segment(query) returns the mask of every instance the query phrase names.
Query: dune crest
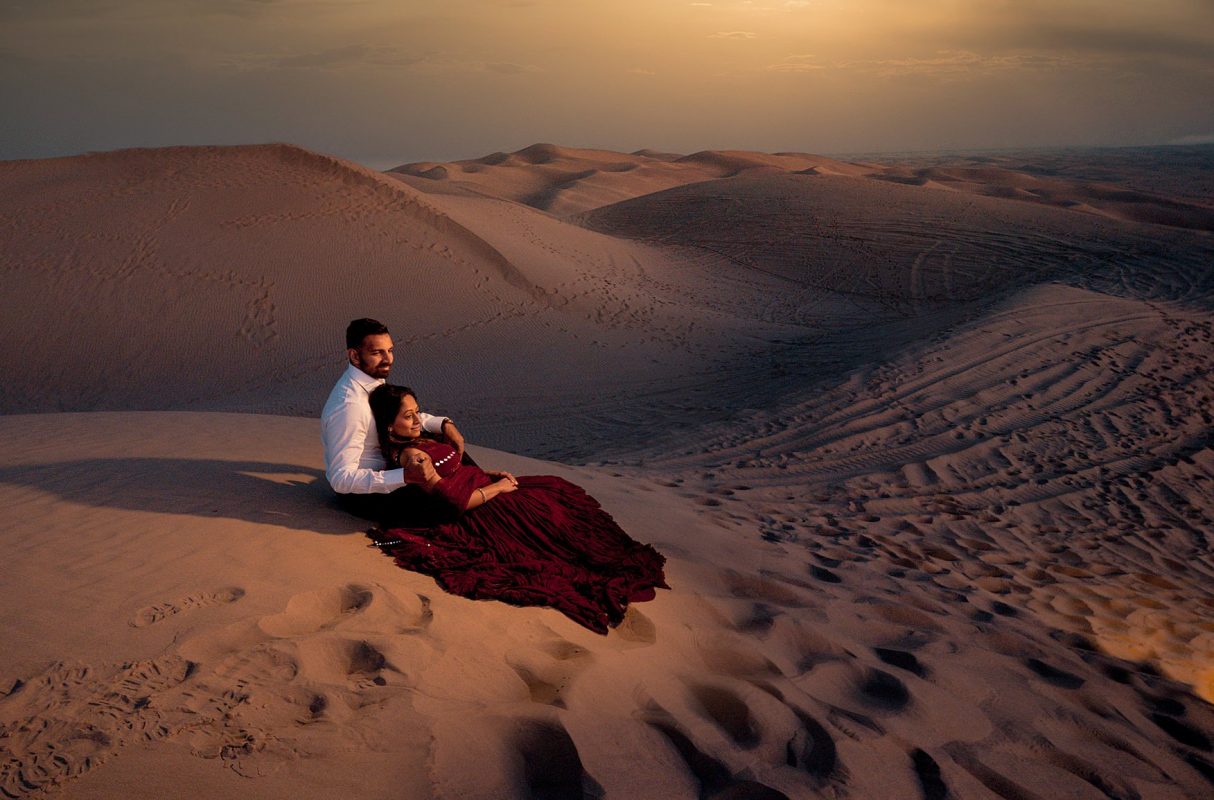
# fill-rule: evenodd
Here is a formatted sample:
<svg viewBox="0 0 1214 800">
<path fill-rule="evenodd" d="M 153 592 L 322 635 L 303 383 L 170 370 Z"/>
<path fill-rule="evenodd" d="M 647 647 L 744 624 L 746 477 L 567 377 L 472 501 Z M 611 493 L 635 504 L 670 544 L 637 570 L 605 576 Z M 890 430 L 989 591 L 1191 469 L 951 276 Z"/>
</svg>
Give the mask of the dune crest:
<svg viewBox="0 0 1214 800">
<path fill-rule="evenodd" d="M 520 202 L 563 218 L 606 205 L 672 187 L 730 177 L 749 170 L 770 169 L 795 172 L 816 171 L 831 174 L 860 176 L 867 168 L 809 154 L 768 154 L 738 151 L 705 151 L 685 156 L 642 150 L 629 154 L 537 144 L 511 154 L 497 153 L 479 159 L 448 163 L 422 162 L 396 167 L 387 174 L 434 180 L 438 177 L 467 191 Z M 424 183 L 409 183 L 424 192 L 434 188 Z"/>
</svg>

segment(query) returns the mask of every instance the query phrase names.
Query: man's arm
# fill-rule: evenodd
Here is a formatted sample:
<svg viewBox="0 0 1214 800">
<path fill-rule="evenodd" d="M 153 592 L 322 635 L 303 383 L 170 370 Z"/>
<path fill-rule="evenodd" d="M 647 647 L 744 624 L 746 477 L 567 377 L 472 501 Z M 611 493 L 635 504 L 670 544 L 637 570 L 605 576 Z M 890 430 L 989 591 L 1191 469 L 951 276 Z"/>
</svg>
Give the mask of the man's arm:
<svg viewBox="0 0 1214 800">
<path fill-rule="evenodd" d="M 449 418 L 421 413 L 419 415 L 423 429 L 428 433 L 445 438 L 450 445 L 457 451 L 457 457 L 462 458 L 465 450 L 465 442 L 463 437 L 456 426 Z"/>
<path fill-rule="evenodd" d="M 423 412 L 419 412 L 419 416 L 423 430 L 426 432 L 436 436 L 443 436 L 443 424 L 449 421 L 446 417 L 433 415 Z"/>
<path fill-rule="evenodd" d="M 367 415 L 360 414 L 348 404 L 340 406 L 321 420 L 327 479 L 334 491 L 344 494 L 387 494 L 405 485 L 403 469 L 375 470 L 360 467 L 360 461 L 365 447 L 368 430 Z"/>
</svg>

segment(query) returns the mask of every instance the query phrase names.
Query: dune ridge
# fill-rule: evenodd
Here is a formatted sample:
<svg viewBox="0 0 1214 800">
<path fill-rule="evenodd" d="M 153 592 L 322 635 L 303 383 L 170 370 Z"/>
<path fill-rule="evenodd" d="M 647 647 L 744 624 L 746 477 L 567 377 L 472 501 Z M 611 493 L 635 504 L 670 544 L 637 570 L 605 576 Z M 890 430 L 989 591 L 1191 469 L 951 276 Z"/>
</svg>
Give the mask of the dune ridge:
<svg viewBox="0 0 1214 800">
<path fill-rule="evenodd" d="M 520 202 L 565 218 L 664 189 L 730 177 L 756 170 L 847 176 L 1029 202 L 1117 219 L 1205 231 L 1214 230 L 1214 204 L 1202 189 L 1180 196 L 1117 185 L 1115 173 L 1107 182 L 1069 176 L 1064 168 L 1034 168 L 1009 157 L 977 159 L 971 164 L 899 163 L 839 160 L 803 153 L 761 153 L 745 151 L 708 150 L 686 155 L 640 150 L 628 155 L 607 151 L 564 148 L 549 144 L 537 144 L 511 154 L 497 153 L 474 160 L 447 163 L 418 162 L 395 167 L 387 174 L 449 184 L 439 191 L 469 191 Z M 432 185 L 413 183 L 423 191 L 436 191 Z"/>
<path fill-rule="evenodd" d="M 795 153 L 769 154 L 740 151 L 703 151 L 689 155 L 663 154 L 642 150 L 627 155 L 610 151 L 564 148 L 549 144 L 538 144 L 510 154 L 497 153 L 477 159 L 452 163 L 420 162 L 399 166 L 387 172 L 423 191 L 466 191 L 519 202 L 564 218 L 605 205 L 677 186 L 723 178 L 754 170 L 770 170 L 860 175 L 866 168 L 818 156 Z M 439 189 L 426 182 L 443 182 Z M 422 178 L 421 183 L 409 179 Z"/>
</svg>

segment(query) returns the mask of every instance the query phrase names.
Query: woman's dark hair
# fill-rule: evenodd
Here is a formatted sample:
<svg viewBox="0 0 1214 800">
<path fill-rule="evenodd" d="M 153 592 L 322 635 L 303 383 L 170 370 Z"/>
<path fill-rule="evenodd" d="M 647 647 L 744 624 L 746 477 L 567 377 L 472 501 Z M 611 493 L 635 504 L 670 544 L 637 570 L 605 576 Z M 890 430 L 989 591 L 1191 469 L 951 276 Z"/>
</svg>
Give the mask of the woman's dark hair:
<svg viewBox="0 0 1214 800">
<path fill-rule="evenodd" d="M 393 461 L 392 454 L 394 447 L 389 439 L 389 430 L 400 410 L 405 397 L 410 396 L 417 400 L 416 394 L 411 388 L 385 383 L 371 392 L 369 400 L 379 439 L 380 448 L 389 462 Z"/>
</svg>

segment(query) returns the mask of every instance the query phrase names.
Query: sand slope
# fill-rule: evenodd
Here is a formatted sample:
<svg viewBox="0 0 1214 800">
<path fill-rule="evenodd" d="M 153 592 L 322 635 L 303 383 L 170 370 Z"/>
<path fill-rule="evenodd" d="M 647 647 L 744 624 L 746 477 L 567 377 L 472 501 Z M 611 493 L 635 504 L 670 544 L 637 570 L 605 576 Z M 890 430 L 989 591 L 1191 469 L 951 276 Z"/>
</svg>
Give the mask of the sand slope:
<svg viewBox="0 0 1214 800">
<path fill-rule="evenodd" d="M 597 637 L 554 612 L 457 599 L 367 547 L 353 521 L 331 508 L 320 480 L 313 421 L 288 418 L 176 413 L 13 416 L 0 420 L 10 450 L 0 474 L 11 573 L 23 578 L 4 592 L 0 786 L 11 797 L 181 796 L 321 796 L 357 789 L 362 797 L 657 797 L 962 796 L 1086 796 L 1200 797 L 1209 792 L 1212 710 L 1178 684 L 1055 625 L 1069 607 L 1046 608 L 1040 594 L 1002 591 L 993 574 L 1064 596 L 1045 576 L 1076 586 L 1106 561 L 1032 563 L 1035 548 L 996 524 L 974 530 L 964 506 L 937 493 L 934 507 L 903 516 L 922 536 L 865 523 L 866 544 L 853 531 L 856 520 L 829 499 L 815 505 L 839 512 L 838 524 L 813 531 L 772 519 L 765 538 L 730 495 L 689 492 L 689 482 L 543 464 L 482 449 L 477 458 L 521 472 L 555 471 L 587 486 L 629 531 L 667 552 L 672 590 L 632 609 L 620 630 Z M 1130 583 L 1117 599 L 1124 608 L 1160 589 L 1158 584 Z M 927 516 L 947 516 L 953 539 L 933 545 Z M 869 512 L 885 520 L 890 506 L 873 500 Z"/>
<path fill-rule="evenodd" d="M 522 797 L 1207 798 L 1214 787 L 1214 419 L 1214 256 L 1200 188 L 1063 162 L 844 163 L 805 155 L 613 153 L 544 146 L 459 164 L 410 166 L 389 176 L 287 145 L 133 151 L 0 165 L 1 308 L 0 533 L 7 559 L 0 587 L 0 793 L 10 797 L 336 797 Z M 341 368 L 340 329 L 361 313 L 383 317 L 398 338 L 397 379 L 415 384 L 429 408 L 455 414 L 483 462 L 522 473 L 558 473 L 587 487 L 631 534 L 667 554 L 672 590 L 632 609 L 620 629 L 600 638 L 554 612 L 457 599 L 364 546 L 360 522 L 336 510 L 323 480 L 314 414 Z"/>
</svg>

